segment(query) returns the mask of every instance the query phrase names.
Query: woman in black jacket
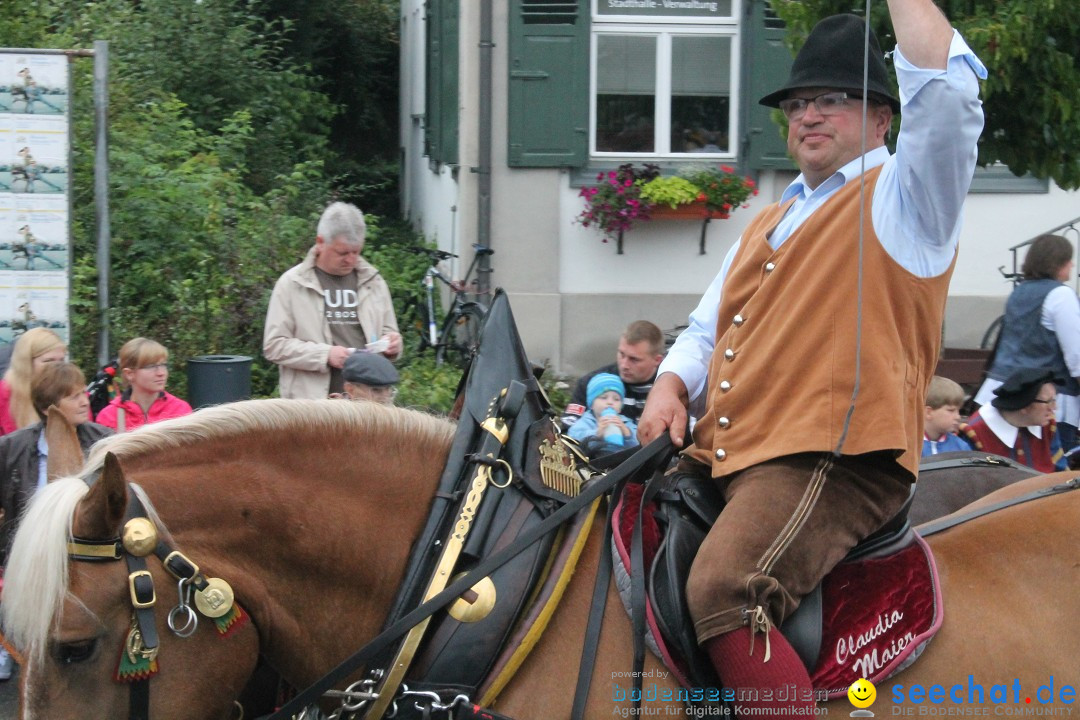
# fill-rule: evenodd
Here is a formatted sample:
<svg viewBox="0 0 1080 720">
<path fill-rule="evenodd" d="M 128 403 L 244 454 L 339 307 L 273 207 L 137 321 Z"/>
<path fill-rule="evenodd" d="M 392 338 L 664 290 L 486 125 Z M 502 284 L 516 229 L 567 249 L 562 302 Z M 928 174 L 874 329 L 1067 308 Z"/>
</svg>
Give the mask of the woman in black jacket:
<svg viewBox="0 0 1080 720">
<path fill-rule="evenodd" d="M 0 437 L 0 503 L 3 513 L 0 523 L 0 564 L 4 563 L 18 521 L 29 499 L 47 480 L 46 469 L 48 450 L 45 432 L 49 407 L 56 406 L 74 428 L 85 458 L 91 446 L 98 440 L 113 433 L 111 429 L 89 421 L 89 401 L 85 388 L 85 377 L 79 368 L 71 363 L 61 362 L 46 365 L 33 380 L 31 386 L 31 401 L 40 419 L 38 423 Z M 0 647 L 0 680 L 10 679 L 13 669 L 13 662 L 9 654 Z"/>
<path fill-rule="evenodd" d="M 98 440 L 114 432 L 110 429 L 89 421 L 89 401 L 85 391 L 85 377 L 79 368 L 70 362 L 48 364 L 34 379 L 31 386 L 31 398 L 40 422 L 0 438 L 0 506 L 4 512 L 3 523 L 0 527 L 0 558 L 5 558 L 15 524 L 32 494 L 46 483 L 45 467 L 48 451 L 45 435 L 48 408 L 54 404 L 74 427 L 85 458 L 90 447 Z"/>
</svg>

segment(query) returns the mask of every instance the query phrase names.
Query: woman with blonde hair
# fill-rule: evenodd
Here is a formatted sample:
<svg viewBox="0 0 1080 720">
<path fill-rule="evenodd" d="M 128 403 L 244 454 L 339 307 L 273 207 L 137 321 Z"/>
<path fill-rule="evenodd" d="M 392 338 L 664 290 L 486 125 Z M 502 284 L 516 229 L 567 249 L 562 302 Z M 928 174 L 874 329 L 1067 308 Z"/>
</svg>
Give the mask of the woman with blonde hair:
<svg viewBox="0 0 1080 720">
<path fill-rule="evenodd" d="M 45 365 L 65 360 L 67 346 L 57 334 L 47 328 L 33 328 L 18 337 L 13 350 L 9 368 L 0 382 L 0 436 L 37 423 L 39 418 L 33 406 L 30 393 L 31 382 Z"/>
<path fill-rule="evenodd" d="M 124 432 L 149 423 L 190 414 L 193 410 L 188 403 L 165 391 L 168 375 L 168 350 L 158 342 L 145 338 L 139 337 L 126 342 L 119 351 L 119 362 L 125 389 L 98 413 L 96 420 L 99 424 Z"/>
</svg>

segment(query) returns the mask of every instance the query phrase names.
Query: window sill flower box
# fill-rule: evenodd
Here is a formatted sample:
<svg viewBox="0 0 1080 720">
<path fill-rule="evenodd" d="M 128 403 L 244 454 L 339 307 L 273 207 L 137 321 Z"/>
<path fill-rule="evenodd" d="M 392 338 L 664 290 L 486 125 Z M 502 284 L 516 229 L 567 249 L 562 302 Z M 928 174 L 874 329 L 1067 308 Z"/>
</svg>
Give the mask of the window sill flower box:
<svg viewBox="0 0 1080 720">
<path fill-rule="evenodd" d="M 707 218 L 718 217 L 717 213 L 709 210 L 703 200 L 696 200 L 686 204 L 678 205 L 673 208 L 667 205 L 655 205 L 650 208 L 650 220 L 701 220 Z"/>
<path fill-rule="evenodd" d="M 750 196 L 757 194 L 757 188 L 750 178 L 738 176 L 729 166 L 687 168 L 677 176 L 660 176 L 658 166 L 650 164 L 638 169 L 630 162 L 617 169 L 597 176 L 598 185 L 584 188 L 579 192 L 586 205 L 576 221 L 585 227 L 596 227 L 604 237 L 604 241 L 615 240 L 618 254 L 623 254 L 623 234 L 639 220 L 689 219 L 702 221 L 699 253 L 704 255 L 706 230 L 711 218 L 727 219 L 737 207 L 744 207 Z"/>
</svg>

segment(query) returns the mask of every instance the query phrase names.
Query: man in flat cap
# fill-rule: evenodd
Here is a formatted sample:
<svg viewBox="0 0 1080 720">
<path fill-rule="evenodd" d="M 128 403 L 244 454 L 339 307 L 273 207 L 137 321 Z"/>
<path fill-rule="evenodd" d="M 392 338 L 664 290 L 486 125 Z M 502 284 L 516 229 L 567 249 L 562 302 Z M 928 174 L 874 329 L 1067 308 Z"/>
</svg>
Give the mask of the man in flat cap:
<svg viewBox="0 0 1080 720">
<path fill-rule="evenodd" d="M 1057 392 L 1055 383 L 1061 383 L 1062 379 L 1049 369 L 1026 368 L 1011 374 L 1003 384 L 994 390 L 995 397 L 989 404 L 981 406 L 960 428 L 960 436 L 968 441 L 974 449 L 1007 457 L 1041 472 L 1052 472 L 1068 469 L 1055 423 Z"/>
<path fill-rule="evenodd" d="M 788 121 L 788 150 L 802 172 L 778 199 L 755 218 L 730 252 L 662 366 L 638 427 L 642 445 L 666 432 L 681 447 L 691 404 L 698 420 L 679 470 L 713 477 L 727 505 L 700 549 L 687 583 L 687 598 L 697 637 L 727 687 L 774 689 L 743 705 L 755 716 L 764 707 L 805 714 L 815 704 L 807 670 L 776 628 L 852 547 L 891 518 L 907 499 L 919 463 L 924 397 L 937 361 L 943 312 L 959 236 L 961 210 L 974 170 L 983 119 L 978 82 L 986 70 L 931 0 L 887 0 L 898 46 L 893 59 L 901 90 L 895 97 L 879 45 L 858 16 L 836 15 L 819 22 L 795 58 L 788 82 L 759 102 L 782 110 Z M 895 112 L 904 115 L 894 155 L 884 144 Z M 794 703 L 779 688 L 798 687 Z M 863 80 L 864 46 L 868 46 L 867 81 Z"/>
<path fill-rule="evenodd" d="M 343 366 L 344 395 L 353 400 L 368 400 L 392 405 L 396 392 L 396 386 L 400 378 L 398 372 L 391 362 L 381 355 L 375 353 L 356 351 L 347 357 Z"/>
</svg>

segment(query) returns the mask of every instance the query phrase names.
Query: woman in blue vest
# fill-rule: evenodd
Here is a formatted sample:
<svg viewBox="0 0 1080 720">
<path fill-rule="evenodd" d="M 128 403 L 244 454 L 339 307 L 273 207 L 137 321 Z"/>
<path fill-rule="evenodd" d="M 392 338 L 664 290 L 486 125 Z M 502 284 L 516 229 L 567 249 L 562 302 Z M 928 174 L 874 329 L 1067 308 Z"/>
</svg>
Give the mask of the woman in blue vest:
<svg viewBox="0 0 1080 720">
<path fill-rule="evenodd" d="M 1080 423 L 1080 327 L 1080 302 L 1075 291 L 1067 283 L 1074 275 L 1074 248 L 1066 238 L 1055 235 L 1042 235 L 1033 242 L 1025 258 L 1022 269 L 1023 279 L 1007 300 L 1003 326 L 987 377 L 976 396 L 975 402 L 981 405 L 993 399 L 995 390 L 1011 375 L 1021 369 L 1045 368 L 1066 381 L 1058 387 L 1057 422 L 1062 447 L 1067 451 L 1077 445 L 1077 427 Z"/>
</svg>

